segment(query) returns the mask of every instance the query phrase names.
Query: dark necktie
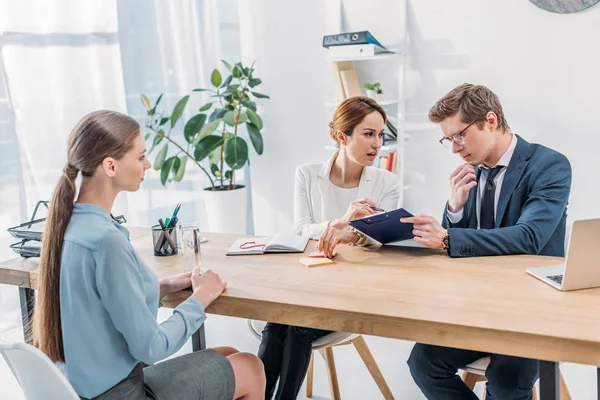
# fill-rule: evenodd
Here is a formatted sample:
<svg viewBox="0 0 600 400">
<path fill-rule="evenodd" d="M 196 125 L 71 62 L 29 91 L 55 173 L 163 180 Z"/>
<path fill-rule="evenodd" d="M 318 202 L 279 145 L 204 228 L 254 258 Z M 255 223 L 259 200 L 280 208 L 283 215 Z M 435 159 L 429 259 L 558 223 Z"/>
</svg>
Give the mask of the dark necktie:
<svg viewBox="0 0 600 400">
<path fill-rule="evenodd" d="M 488 169 L 487 174 L 484 191 L 481 200 L 480 223 L 480 229 L 493 229 L 495 226 L 494 208 L 495 210 L 495 196 L 496 186 L 494 179 L 502 169 L 502 165 L 497 167 Z"/>
</svg>

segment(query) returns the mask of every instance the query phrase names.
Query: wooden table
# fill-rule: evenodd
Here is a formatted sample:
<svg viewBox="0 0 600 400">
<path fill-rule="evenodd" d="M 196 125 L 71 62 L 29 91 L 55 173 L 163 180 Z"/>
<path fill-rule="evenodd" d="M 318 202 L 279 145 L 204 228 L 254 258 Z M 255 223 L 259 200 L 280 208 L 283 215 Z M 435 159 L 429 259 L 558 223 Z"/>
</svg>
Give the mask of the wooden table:
<svg viewBox="0 0 600 400">
<path fill-rule="evenodd" d="M 202 246 L 203 267 L 217 270 L 228 283 L 228 290 L 207 309 L 209 313 L 387 337 L 438 345 L 540 359 L 540 365 L 540 399 L 558 399 L 558 360 L 600 366 L 600 303 L 600 289 L 560 292 L 526 274 L 526 268 L 561 263 L 564 259 L 538 256 L 516 256 L 451 259 L 442 251 L 387 246 L 370 248 L 339 246 L 334 265 L 308 268 L 298 262 L 300 254 L 276 254 L 228 257 L 224 254 L 237 236 L 218 234 L 204 234 L 210 241 Z M 32 290 L 37 288 L 37 260 L 15 259 L 0 264 L 0 282 L 20 286 L 25 322 Z M 161 277 L 181 271 L 176 257 L 153 257 L 149 229 L 132 229 L 131 242 L 154 271 Z M 176 306 L 191 294 L 185 291 L 170 295 L 162 301 L 167 305 Z M 200 348 L 202 339 L 195 335 L 194 348 Z M 307 252 L 315 249 L 315 243 L 310 241 Z"/>
</svg>

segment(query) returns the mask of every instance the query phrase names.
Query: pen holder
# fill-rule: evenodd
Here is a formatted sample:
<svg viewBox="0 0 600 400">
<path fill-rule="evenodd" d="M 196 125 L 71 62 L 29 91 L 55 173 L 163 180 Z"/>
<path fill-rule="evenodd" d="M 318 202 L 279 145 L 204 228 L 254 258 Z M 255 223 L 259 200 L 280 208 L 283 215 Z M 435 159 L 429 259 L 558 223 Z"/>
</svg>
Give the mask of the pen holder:
<svg viewBox="0 0 600 400">
<path fill-rule="evenodd" d="M 156 225 L 152 227 L 153 248 L 155 256 L 169 256 L 174 255 L 178 253 L 177 248 L 177 229 L 174 227 L 169 229 L 163 230 L 160 225 Z"/>
</svg>

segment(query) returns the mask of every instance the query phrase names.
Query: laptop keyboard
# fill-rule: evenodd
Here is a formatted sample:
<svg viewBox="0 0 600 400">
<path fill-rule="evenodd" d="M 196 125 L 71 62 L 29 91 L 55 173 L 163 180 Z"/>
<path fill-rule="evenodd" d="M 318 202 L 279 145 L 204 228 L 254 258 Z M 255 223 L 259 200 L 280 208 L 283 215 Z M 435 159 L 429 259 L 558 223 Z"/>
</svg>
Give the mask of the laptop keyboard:
<svg viewBox="0 0 600 400">
<path fill-rule="evenodd" d="M 547 278 L 555 282 L 560 285 L 562 285 L 563 275 L 561 274 L 559 275 L 557 275 L 547 276 Z"/>
</svg>

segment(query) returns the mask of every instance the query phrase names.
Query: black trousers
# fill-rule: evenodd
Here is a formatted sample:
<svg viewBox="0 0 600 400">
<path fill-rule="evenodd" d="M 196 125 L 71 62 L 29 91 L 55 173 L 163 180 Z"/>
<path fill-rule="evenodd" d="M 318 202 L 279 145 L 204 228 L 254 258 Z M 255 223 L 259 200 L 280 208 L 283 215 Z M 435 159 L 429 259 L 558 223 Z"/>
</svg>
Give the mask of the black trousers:
<svg viewBox="0 0 600 400">
<path fill-rule="evenodd" d="M 478 400 L 477 396 L 471 391 L 457 374 L 457 370 L 483 357 L 491 356 L 491 361 L 486 371 L 487 383 L 486 387 L 488 400 L 530 400 L 532 396 L 532 388 L 538 377 L 538 360 L 501 355 L 422 344 L 417 343 L 412 350 L 408 363 L 412 377 L 428 400 Z"/>
<path fill-rule="evenodd" d="M 330 331 L 271 323 L 267 323 L 263 331 L 262 338 L 258 354 L 264 365 L 266 377 L 266 383 L 265 400 L 271 400 L 279 380 L 279 385 L 275 396 L 275 400 L 295 400 L 299 393 L 309 364 L 312 348 L 312 343 L 317 339 L 331 333 Z"/>
</svg>

